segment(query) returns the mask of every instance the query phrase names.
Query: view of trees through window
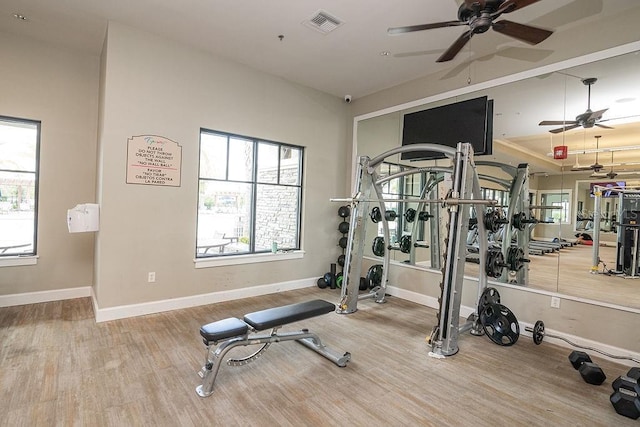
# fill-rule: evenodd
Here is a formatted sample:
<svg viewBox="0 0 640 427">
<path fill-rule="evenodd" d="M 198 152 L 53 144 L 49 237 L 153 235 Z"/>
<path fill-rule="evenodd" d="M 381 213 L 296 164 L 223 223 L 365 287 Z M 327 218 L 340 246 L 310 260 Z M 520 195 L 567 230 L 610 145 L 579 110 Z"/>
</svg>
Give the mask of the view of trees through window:
<svg viewBox="0 0 640 427">
<path fill-rule="evenodd" d="M 0 117 L 0 256 L 31 255 L 36 254 L 36 239 L 37 207 L 38 153 L 40 123 L 32 121 Z"/>
<path fill-rule="evenodd" d="M 300 249 L 300 222 L 301 212 L 303 148 L 295 146 L 211 131 L 202 130 L 200 141 L 199 195 L 198 202 L 197 257 L 205 257 L 232 254 L 245 254 L 271 251 L 274 245 L 281 250 Z"/>
</svg>

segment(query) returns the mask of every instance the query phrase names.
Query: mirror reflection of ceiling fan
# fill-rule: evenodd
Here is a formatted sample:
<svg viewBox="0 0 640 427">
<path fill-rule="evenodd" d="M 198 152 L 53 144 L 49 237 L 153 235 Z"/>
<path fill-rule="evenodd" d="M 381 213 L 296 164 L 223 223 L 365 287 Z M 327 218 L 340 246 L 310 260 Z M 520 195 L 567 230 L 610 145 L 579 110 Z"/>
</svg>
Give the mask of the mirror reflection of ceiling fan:
<svg viewBox="0 0 640 427">
<path fill-rule="evenodd" d="M 576 164 L 572 167 L 571 171 L 579 171 L 592 170 L 597 173 L 601 171 L 604 166 L 598 163 L 599 140 L 601 137 L 601 135 L 596 135 L 596 151 L 595 153 L 596 155 L 594 164 L 587 166 L 580 166 L 578 162 L 578 156 L 576 153 Z"/>
<path fill-rule="evenodd" d="M 388 28 L 388 34 L 394 35 L 439 28 L 467 25 L 469 29 L 463 33 L 435 62 L 444 62 L 452 60 L 456 56 L 475 34 L 486 33 L 491 27 L 495 31 L 533 45 L 538 44 L 550 36 L 553 32 L 548 30 L 507 20 L 495 21 L 500 15 L 518 10 L 537 2 L 541 0 L 464 0 L 458 9 L 458 20 L 426 24 Z"/>
<path fill-rule="evenodd" d="M 590 105 L 591 87 L 597 80 L 597 78 L 587 78 L 582 79 L 582 83 L 588 87 L 587 111 L 575 117 L 575 120 L 544 120 L 539 123 L 540 126 L 554 125 L 555 126 L 562 126 L 562 127 L 550 130 L 551 133 L 559 133 L 580 127 L 587 128 L 591 128 L 595 126 L 607 129 L 613 129 L 612 127 L 601 124 L 604 122 L 625 118 L 625 117 L 614 118 L 602 120 L 602 115 L 609 109 L 607 108 L 593 112 Z"/>
</svg>

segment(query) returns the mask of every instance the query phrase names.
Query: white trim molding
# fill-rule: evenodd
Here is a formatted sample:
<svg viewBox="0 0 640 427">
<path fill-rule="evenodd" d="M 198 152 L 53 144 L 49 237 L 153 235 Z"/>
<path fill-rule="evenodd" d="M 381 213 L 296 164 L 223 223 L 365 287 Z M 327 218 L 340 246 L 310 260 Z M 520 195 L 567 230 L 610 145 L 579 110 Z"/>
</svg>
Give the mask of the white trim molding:
<svg viewBox="0 0 640 427">
<path fill-rule="evenodd" d="M 92 296 L 92 286 L 83 286 L 81 287 L 69 288 L 43 291 L 29 292 L 17 294 L 0 295 L 0 307 L 7 307 L 21 305 L 32 304 L 70 299 L 88 297 Z"/>
<path fill-rule="evenodd" d="M 309 278 L 291 281 L 269 284 L 215 292 L 171 299 L 161 300 L 128 305 L 104 308 L 100 308 L 94 294 L 93 300 L 96 322 L 102 322 L 131 317 L 157 313 L 186 308 L 263 295 L 316 286 L 317 278 Z"/>
</svg>

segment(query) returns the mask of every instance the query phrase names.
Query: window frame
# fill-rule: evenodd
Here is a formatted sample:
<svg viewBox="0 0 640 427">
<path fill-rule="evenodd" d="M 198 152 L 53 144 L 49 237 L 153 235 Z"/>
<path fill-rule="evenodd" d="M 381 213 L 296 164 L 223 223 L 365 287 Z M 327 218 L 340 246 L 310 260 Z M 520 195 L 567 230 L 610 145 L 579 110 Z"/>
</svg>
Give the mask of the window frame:
<svg viewBox="0 0 640 427">
<path fill-rule="evenodd" d="M 304 188 L 304 163 L 305 147 L 297 145 L 260 138 L 204 128 L 200 128 L 198 153 L 199 157 L 198 172 L 198 186 L 196 228 L 194 258 L 197 268 L 222 265 L 228 265 L 270 261 L 284 259 L 301 258 L 304 253 L 302 249 L 302 228 Z M 248 250 L 243 252 L 219 253 L 210 253 L 204 254 L 198 252 L 198 232 L 200 223 L 201 187 L 203 182 L 235 183 L 249 185 L 251 189 L 248 226 L 249 230 L 249 243 Z M 272 254 L 271 247 L 256 250 L 256 212 L 260 186 L 270 186 L 294 188 L 298 197 L 296 209 L 297 209 L 295 240 L 293 247 L 282 248 L 278 253 Z M 224 177 L 211 178 L 202 176 L 202 169 L 201 160 L 204 134 L 225 138 L 227 143 Z M 249 181 L 229 179 L 230 145 L 233 139 L 248 141 L 252 144 L 252 173 Z M 278 154 L 277 163 L 277 178 L 275 183 L 271 182 L 259 181 L 259 149 L 261 143 L 275 146 Z M 282 183 L 282 156 L 283 148 L 288 148 L 299 151 L 299 158 L 297 168 L 297 184 Z"/>
<path fill-rule="evenodd" d="M 36 131 L 34 169 L 35 171 L 6 169 L 0 168 L 0 172 L 25 173 L 33 174 L 34 178 L 34 209 L 32 245 L 32 251 L 24 253 L 0 253 L 0 267 L 8 266 L 25 265 L 35 264 L 38 257 L 38 235 L 39 201 L 40 162 L 41 135 L 42 129 L 40 120 L 29 119 L 17 117 L 0 115 L 0 122 L 16 123 L 35 127 Z"/>
</svg>

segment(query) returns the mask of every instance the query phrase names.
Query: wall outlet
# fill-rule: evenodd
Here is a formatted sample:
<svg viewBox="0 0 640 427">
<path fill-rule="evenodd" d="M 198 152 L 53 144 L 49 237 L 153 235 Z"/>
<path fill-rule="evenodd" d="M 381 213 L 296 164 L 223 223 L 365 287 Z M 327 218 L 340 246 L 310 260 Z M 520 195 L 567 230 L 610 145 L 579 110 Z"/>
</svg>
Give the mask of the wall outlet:
<svg viewBox="0 0 640 427">
<path fill-rule="evenodd" d="M 560 308 L 560 298 L 558 297 L 551 297 L 551 307 L 554 308 Z"/>
<path fill-rule="evenodd" d="M 154 272 L 149 272 L 148 275 L 148 282 L 151 283 L 155 282 L 156 280 L 156 273 Z"/>
</svg>

